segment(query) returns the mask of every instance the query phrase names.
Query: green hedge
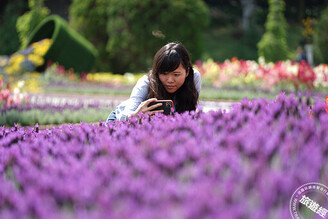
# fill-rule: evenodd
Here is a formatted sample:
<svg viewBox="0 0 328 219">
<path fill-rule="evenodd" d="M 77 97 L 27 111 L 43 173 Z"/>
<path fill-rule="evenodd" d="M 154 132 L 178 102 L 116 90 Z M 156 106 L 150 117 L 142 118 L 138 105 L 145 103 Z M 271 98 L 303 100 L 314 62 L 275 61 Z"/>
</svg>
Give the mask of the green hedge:
<svg viewBox="0 0 328 219">
<path fill-rule="evenodd" d="M 99 57 L 97 59 L 95 64 L 97 71 L 109 71 L 108 53 L 106 50 L 106 45 L 109 37 L 106 31 L 106 26 L 108 18 L 107 13 L 107 9 L 109 6 L 110 1 L 98 0 L 73 0 L 69 9 L 69 25 L 74 29 L 80 33 L 90 41 L 97 49 L 99 53 Z"/>
</svg>

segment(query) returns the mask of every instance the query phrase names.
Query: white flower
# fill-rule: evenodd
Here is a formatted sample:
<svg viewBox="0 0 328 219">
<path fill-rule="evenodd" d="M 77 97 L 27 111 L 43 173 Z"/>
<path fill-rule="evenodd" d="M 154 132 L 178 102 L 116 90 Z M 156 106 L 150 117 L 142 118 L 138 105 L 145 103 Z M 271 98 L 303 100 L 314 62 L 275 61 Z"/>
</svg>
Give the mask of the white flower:
<svg viewBox="0 0 328 219">
<path fill-rule="evenodd" d="M 22 80 L 20 81 L 18 81 L 17 86 L 18 84 L 18 88 L 22 88 L 24 86 L 25 82 Z"/>
<path fill-rule="evenodd" d="M 20 92 L 19 88 L 14 88 L 14 94 L 18 94 Z"/>
</svg>

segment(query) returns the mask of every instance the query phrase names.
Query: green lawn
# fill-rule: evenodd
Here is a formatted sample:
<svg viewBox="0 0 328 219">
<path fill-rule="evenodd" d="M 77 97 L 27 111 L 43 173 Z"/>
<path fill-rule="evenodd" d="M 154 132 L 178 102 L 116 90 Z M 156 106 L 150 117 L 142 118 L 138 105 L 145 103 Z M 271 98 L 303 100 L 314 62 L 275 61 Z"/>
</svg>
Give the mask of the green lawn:
<svg viewBox="0 0 328 219">
<path fill-rule="evenodd" d="M 229 100 L 233 101 L 237 101 L 242 99 L 246 97 L 246 98 L 250 99 L 259 98 L 264 98 L 273 99 L 279 94 L 277 93 L 261 92 L 253 90 L 247 90 L 233 89 L 225 88 L 217 89 L 210 87 L 203 87 L 200 94 L 200 99 L 203 100 L 218 100 L 229 101 Z"/>
<path fill-rule="evenodd" d="M 215 88 L 211 86 L 207 85 L 202 87 L 200 95 L 200 100 L 234 100 L 234 101 L 243 99 L 245 96 L 249 99 L 259 98 L 263 98 L 267 97 L 272 100 L 279 92 L 265 92 L 257 90 L 246 89 L 238 88 Z M 45 87 L 43 92 L 50 93 L 54 93 L 89 94 L 101 94 L 111 96 L 124 96 L 128 97 L 131 93 L 132 89 L 132 85 L 130 88 L 128 87 L 121 88 L 117 87 L 110 88 L 104 89 L 106 88 L 92 88 L 94 89 L 75 86 L 76 87 Z"/>
<path fill-rule="evenodd" d="M 133 87 L 131 86 L 129 89 L 128 87 L 122 88 L 89 88 L 81 87 L 75 86 L 77 87 L 44 87 L 44 89 L 43 89 L 45 93 L 66 93 L 85 94 L 101 94 L 114 96 L 118 95 L 129 96 L 131 93 Z"/>
</svg>

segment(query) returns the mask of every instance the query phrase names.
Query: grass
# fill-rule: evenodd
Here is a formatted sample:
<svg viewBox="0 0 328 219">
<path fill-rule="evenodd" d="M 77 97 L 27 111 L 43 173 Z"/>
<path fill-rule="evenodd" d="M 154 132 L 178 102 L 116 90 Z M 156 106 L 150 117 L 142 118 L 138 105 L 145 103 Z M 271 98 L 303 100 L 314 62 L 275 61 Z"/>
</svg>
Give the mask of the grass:
<svg viewBox="0 0 328 219">
<path fill-rule="evenodd" d="M 273 99 L 279 93 L 274 93 L 259 91 L 258 90 L 229 88 L 216 88 L 206 85 L 208 86 L 203 86 L 200 95 L 200 100 L 219 100 L 230 101 L 228 100 L 237 101 L 242 99 L 245 97 L 249 99 L 260 98 L 266 98 Z M 125 87 L 101 88 L 87 88 L 75 86 L 76 87 L 45 87 L 43 92 L 50 93 L 59 93 L 82 94 L 101 94 L 111 96 L 126 96 L 127 98 L 131 95 L 132 87 Z"/>
<path fill-rule="evenodd" d="M 86 94 L 101 94 L 115 96 L 119 95 L 128 96 L 131 94 L 132 88 L 133 87 L 115 88 L 93 88 L 75 87 L 44 87 L 43 90 L 46 93 L 67 93 Z"/>
<path fill-rule="evenodd" d="M 200 99 L 203 100 L 213 100 L 234 101 L 238 101 L 244 98 L 252 99 L 257 98 L 264 98 L 273 99 L 279 94 L 277 93 L 260 92 L 253 90 L 249 90 L 231 89 L 227 88 L 217 89 L 210 87 L 203 87 L 200 94 Z"/>
<path fill-rule="evenodd" d="M 200 96 L 200 100 L 228 101 L 238 101 L 244 98 L 252 99 L 257 98 L 263 98 L 274 99 L 281 92 L 279 88 L 271 91 L 266 91 L 254 88 L 240 87 L 230 87 L 216 88 L 210 85 L 202 85 Z M 84 94 L 95 95 L 99 94 L 116 97 L 121 96 L 128 98 L 130 96 L 133 86 L 115 87 L 110 88 L 100 87 L 90 87 L 88 88 L 76 86 L 72 87 L 62 87 L 44 87 L 44 93 L 57 93 L 80 94 Z M 323 97 L 325 93 L 328 93 L 324 90 L 317 90 L 312 90 L 312 93 Z M 283 92 L 288 93 L 293 93 L 293 90 L 288 90 L 288 89 Z M 302 91 L 304 94 L 305 90 Z"/>
<path fill-rule="evenodd" d="M 105 122 L 112 109 L 97 109 L 91 108 L 93 109 L 82 109 L 74 111 L 66 109 L 62 111 L 52 111 L 33 109 L 32 110 L 20 111 L 14 109 L 6 112 L 1 115 L 0 120 L 0 126 L 14 126 L 14 123 L 18 124 L 22 126 L 33 126 L 37 123 L 40 125 L 48 125 L 46 124 L 56 125 L 66 123 L 78 123 L 81 121 L 88 123 L 94 122 L 98 122 L 101 120 Z"/>
</svg>

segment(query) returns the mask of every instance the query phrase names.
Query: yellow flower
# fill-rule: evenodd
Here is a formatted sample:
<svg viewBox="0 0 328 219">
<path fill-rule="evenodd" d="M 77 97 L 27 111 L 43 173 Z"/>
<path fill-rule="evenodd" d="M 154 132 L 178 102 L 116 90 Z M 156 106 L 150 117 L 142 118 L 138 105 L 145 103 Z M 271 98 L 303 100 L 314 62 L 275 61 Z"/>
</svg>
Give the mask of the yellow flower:
<svg viewBox="0 0 328 219">
<path fill-rule="evenodd" d="M 37 93 L 42 92 L 42 88 L 39 84 L 39 79 L 40 73 L 36 72 L 26 73 L 27 79 L 25 80 L 24 89 L 22 90 L 32 93 Z"/>
<path fill-rule="evenodd" d="M 4 67 L 4 72 L 8 74 L 14 74 L 19 72 L 20 70 L 20 69 L 19 65 L 15 64 L 13 65 L 11 65 Z"/>
<path fill-rule="evenodd" d="M 32 79 L 27 81 L 27 86 L 26 90 L 29 92 L 33 93 L 37 93 L 42 92 L 42 88 L 39 85 L 37 80 L 36 79 Z"/>
<path fill-rule="evenodd" d="M 36 78 L 40 77 L 41 73 L 39 72 L 33 71 L 35 72 L 32 72 L 26 73 L 26 76 L 30 78 L 33 77 L 31 78 Z"/>
<path fill-rule="evenodd" d="M 24 55 L 23 55 L 16 53 L 12 55 L 9 61 L 9 65 L 15 64 L 19 65 L 20 64 L 24 61 L 25 58 Z"/>
<path fill-rule="evenodd" d="M 244 79 L 245 83 L 250 83 L 256 80 L 256 78 L 255 74 L 251 73 L 248 73 L 246 77 Z"/>
<path fill-rule="evenodd" d="M 42 91 L 42 87 L 40 86 L 37 78 L 28 78 L 30 79 L 26 79 L 25 82 L 24 88 L 23 90 L 30 93 L 38 93 Z"/>
<path fill-rule="evenodd" d="M 36 66 L 41 66 L 44 62 L 44 60 L 41 56 L 33 54 L 29 54 L 27 58 Z"/>
<path fill-rule="evenodd" d="M 44 39 L 44 40 L 37 42 L 36 42 L 30 45 L 34 48 L 34 54 L 41 55 L 39 56 L 44 56 L 49 49 L 50 45 L 51 45 L 52 41 L 51 39 Z"/>
<path fill-rule="evenodd" d="M 145 73 L 131 74 L 133 73 L 125 73 L 124 75 L 109 73 L 103 72 L 100 72 L 96 73 L 89 73 L 86 75 L 86 79 L 87 81 L 98 82 L 108 83 L 115 84 L 120 84 L 131 85 L 136 83 Z"/>
<path fill-rule="evenodd" d="M 93 74 L 89 73 L 89 75 L 88 73 L 86 78 L 88 81 L 92 81 L 93 79 Z"/>
</svg>

